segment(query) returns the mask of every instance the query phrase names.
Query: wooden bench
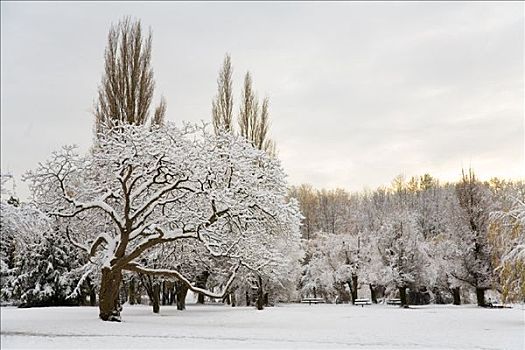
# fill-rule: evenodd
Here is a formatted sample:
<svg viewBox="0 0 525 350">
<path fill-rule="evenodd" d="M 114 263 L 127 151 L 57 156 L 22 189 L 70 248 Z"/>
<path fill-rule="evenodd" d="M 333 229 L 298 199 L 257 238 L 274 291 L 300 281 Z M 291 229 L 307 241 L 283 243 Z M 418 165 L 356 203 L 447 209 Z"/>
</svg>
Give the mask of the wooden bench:
<svg viewBox="0 0 525 350">
<path fill-rule="evenodd" d="M 369 299 L 365 298 L 360 298 L 362 299 L 355 299 L 354 304 L 357 305 L 362 305 L 360 306 L 364 307 L 364 305 L 371 305 L 371 303 Z"/>
<path fill-rule="evenodd" d="M 401 299 L 390 299 L 386 301 L 387 305 L 401 305 Z"/>
<path fill-rule="evenodd" d="M 308 303 L 310 305 L 312 304 L 323 303 L 325 302 L 323 298 L 305 298 L 301 300 L 301 303 Z"/>
</svg>

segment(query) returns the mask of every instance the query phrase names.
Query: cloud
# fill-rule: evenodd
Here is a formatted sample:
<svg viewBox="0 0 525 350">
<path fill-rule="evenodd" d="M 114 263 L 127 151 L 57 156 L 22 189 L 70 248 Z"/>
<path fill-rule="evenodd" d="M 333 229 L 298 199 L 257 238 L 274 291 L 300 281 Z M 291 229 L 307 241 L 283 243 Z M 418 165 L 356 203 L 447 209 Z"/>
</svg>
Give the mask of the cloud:
<svg viewBox="0 0 525 350">
<path fill-rule="evenodd" d="M 462 166 L 473 166 L 481 176 L 525 177 L 523 116 L 524 70 L 523 3 L 418 3 L 414 2 L 386 3 L 133 3 L 30 3 L 2 2 L 2 171 L 11 170 L 18 176 L 46 158 L 50 151 L 65 143 L 77 143 L 86 150 L 92 139 L 92 119 L 90 112 L 103 67 L 103 54 L 108 27 L 124 15 L 136 16 L 153 29 L 153 59 L 158 95 L 163 94 L 168 100 L 168 119 L 197 121 L 210 119 L 210 105 L 216 89 L 215 80 L 225 52 L 232 53 L 237 102 L 243 74 L 250 69 L 260 96 L 268 95 L 271 100 L 272 136 L 276 139 L 282 161 L 292 183 L 308 182 L 316 186 L 349 188 L 354 190 L 388 183 L 398 174 L 416 175 L 426 171 L 448 179 L 459 174 Z"/>
</svg>

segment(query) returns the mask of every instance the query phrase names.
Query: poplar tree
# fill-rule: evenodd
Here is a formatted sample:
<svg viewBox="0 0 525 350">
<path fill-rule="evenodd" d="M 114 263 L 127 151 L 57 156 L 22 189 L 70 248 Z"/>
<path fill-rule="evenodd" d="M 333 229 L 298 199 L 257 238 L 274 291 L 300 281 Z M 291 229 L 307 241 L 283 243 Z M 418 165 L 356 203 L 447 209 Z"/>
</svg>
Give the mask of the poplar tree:
<svg viewBox="0 0 525 350">
<path fill-rule="evenodd" d="M 264 99 L 261 107 L 260 108 L 257 96 L 253 89 L 253 84 L 251 76 L 249 72 L 247 72 L 244 79 L 244 83 L 241 98 L 241 103 L 238 120 L 240 132 L 241 135 L 253 143 L 256 148 L 265 151 L 271 155 L 275 154 L 275 143 L 268 137 L 269 125 L 269 98 Z"/>
<path fill-rule="evenodd" d="M 166 110 L 166 101 L 162 98 L 152 115 L 150 109 L 154 93 L 155 84 L 151 62 L 152 37 L 151 30 L 145 35 L 140 21 L 125 17 L 116 25 L 111 25 L 104 57 L 105 68 L 101 83 L 98 89 L 98 99 L 95 103 L 94 111 L 95 121 L 95 127 L 97 134 L 104 131 L 104 129 L 124 124 L 141 125 L 148 123 L 159 125 L 163 124 Z"/>
<path fill-rule="evenodd" d="M 223 62 L 222 70 L 221 68 L 217 82 L 218 91 L 216 96 L 212 103 L 212 122 L 216 133 L 221 129 L 228 131 L 232 131 L 233 127 L 232 123 L 233 111 L 233 89 L 232 78 L 233 70 L 231 62 L 231 56 L 227 53 Z"/>
</svg>

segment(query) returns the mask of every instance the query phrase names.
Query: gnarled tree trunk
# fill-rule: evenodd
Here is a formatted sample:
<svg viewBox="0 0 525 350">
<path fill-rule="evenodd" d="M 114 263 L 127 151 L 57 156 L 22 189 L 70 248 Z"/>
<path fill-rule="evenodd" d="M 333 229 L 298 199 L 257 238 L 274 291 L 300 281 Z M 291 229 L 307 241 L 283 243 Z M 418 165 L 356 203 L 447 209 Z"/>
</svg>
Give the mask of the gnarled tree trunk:
<svg viewBox="0 0 525 350">
<path fill-rule="evenodd" d="M 121 320 L 120 314 L 121 308 L 119 297 L 120 286 L 122 281 L 122 270 L 113 270 L 107 266 L 102 269 L 102 274 L 101 285 L 99 293 L 99 317 L 105 321 L 115 321 L 120 322 Z"/>
</svg>

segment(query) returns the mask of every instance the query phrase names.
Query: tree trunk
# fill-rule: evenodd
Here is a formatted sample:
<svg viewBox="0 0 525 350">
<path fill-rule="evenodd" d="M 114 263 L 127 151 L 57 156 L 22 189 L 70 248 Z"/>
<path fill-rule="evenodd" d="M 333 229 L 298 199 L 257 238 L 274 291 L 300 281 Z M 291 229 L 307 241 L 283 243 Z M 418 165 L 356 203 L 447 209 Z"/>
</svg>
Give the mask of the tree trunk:
<svg viewBox="0 0 525 350">
<path fill-rule="evenodd" d="M 207 282 L 208 276 L 209 278 L 209 273 L 208 271 L 204 271 L 196 278 L 196 282 L 195 285 L 200 288 L 206 289 Z M 198 295 L 197 302 L 199 304 L 204 304 L 205 302 L 205 298 L 204 294 L 199 293 Z"/>
<path fill-rule="evenodd" d="M 149 299 L 153 309 L 153 313 L 158 313 L 160 309 L 160 283 L 158 278 L 150 275 L 140 274 L 142 284 L 146 290 Z"/>
<path fill-rule="evenodd" d="M 245 294 L 246 300 L 246 306 L 250 306 L 250 298 L 249 293 L 247 290 Z"/>
<path fill-rule="evenodd" d="M 185 310 L 185 301 L 188 290 L 188 287 L 184 284 L 180 282 L 177 282 L 176 285 L 177 306 L 178 311 L 179 310 Z"/>
<path fill-rule="evenodd" d="M 159 313 L 160 309 L 160 283 L 157 281 L 155 281 L 153 285 L 152 300 L 153 312 L 155 313 Z"/>
<path fill-rule="evenodd" d="M 369 284 L 370 291 L 371 297 L 371 299 L 374 304 L 377 304 L 377 300 L 376 291 L 372 284 Z"/>
<path fill-rule="evenodd" d="M 162 306 L 167 305 L 169 296 L 167 293 L 166 281 L 165 280 L 162 282 L 161 295 L 162 295 L 161 304 L 164 305 Z"/>
<path fill-rule="evenodd" d="M 263 310 L 264 308 L 264 295 L 263 284 L 261 276 L 258 277 L 258 282 L 257 297 L 256 304 L 257 310 Z"/>
<path fill-rule="evenodd" d="M 129 284 L 128 301 L 130 305 L 134 305 L 136 301 L 135 290 L 135 279 L 132 277 L 130 280 Z"/>
<path fill-rule="evenodd" d="M 264 292 L 263 298 L 263 302 L 265 307 L 268 307 L 269 305 L 269 294 L 267 291 L 265 294 Z"/>
<path fill-rule="evenodd" d="M 354 274 L 353 273 L 351 277 L 352 279 L 352 286 L 351 290 L 352 304 L 355 304 L 355 301 L 358 297 L 357 291 L 358 287 L 358 276 Z"/>
<path fill-rule="evenodd" d="M 234 292 L 230 294 L 231 296 L 231 306 L 234 307 L 236 306 L 236 297 L 235 292 Z"/>
<path fill-rule="evenodd" d="M 406 291 L 407 287 L 398 287 L 399 293 L 400 295 L 401 305 L 399 306 L 404 307 L 408 307 L 407 296 L 407 295 Z"/>
<path fill-rule="evenodd" d="M 352 297 L 354 296 L 352 282 L 353 281 L 349 280 L 346 282 L 350 290 L 350 302 L 353 304 L 355 304 L 355 299 Z M 346 302 L 345 300 L 341 300 L 341 298 L 340 297 L 339 302 L 342 302 L 340 303 Z M 336 302 L 337 304 L 337 301 Z"/>
<path fill-rule="evenodd" d="M 169 305 L 173 305 L 174 302 L 176 298 L 175 289 L 173 284 L 170 284 L 169 291 L 169 296 L 170 294 L 169 301 Z"/>
<path fill-rule="evenodd" d="M 120 314 L 121 310 L 119 295 L 120 287 L 122 280 L 122 274 L 121 270 L 116 270 L 114 271 L 107 267 L 102 268 L 102 276 L 99 294 L 99 317 L 105 321 L 115 321 L 120 322 L 121 320 Z"/>
<path fill-rule="evenodd" d="M 89 298 L 90 302 L 90 306 L 96 306 L 96 293 L 95 288 L 92 288 L 90 291 Z"/>
<path fill-rule="evenodd" d="M 460 287 L 456 287 L 452 289 L 453 297 L 453 304 L 456 305 L 461 305 Z"/>
<path fill-rule="evenodd" d="M 197 302 L 199 304 L 205 304 L 205 301 L 204 294 L 199 293 L 198 295 Z"/>
<path fill-rule="evenodd" d="M 95 286 L 94 286 L 90 277 L 87 277 L 86 281 L 87 287 L 89 291 L 89 302 L 90 306 L 96 306 L 96 293 Z"/>
<path fill-rule="evenodd" d="M 476 288 L 477 305 L 480 306 L 486 306 L 485 299 L 485 289 L 483 288 Z"/>
</svg>

